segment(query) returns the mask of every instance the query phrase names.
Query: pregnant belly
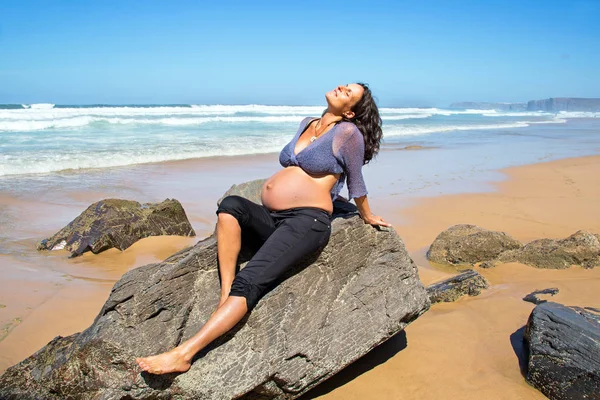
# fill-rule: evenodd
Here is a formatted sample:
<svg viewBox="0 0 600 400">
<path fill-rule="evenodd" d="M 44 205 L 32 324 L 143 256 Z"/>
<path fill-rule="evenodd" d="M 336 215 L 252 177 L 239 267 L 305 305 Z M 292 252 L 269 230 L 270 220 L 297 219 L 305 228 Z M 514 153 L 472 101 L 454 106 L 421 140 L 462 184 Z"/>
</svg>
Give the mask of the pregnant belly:
<svg viewBox="0 0 600 400">
<path fill-rule="evenodd" d="M 261 199 L 263 205 L 272 210 L 282 210 L 300 207 L 315 207 L 323 209 L 331 213 L 333 209 L 330 192 L 338 177 L 335 175 L 327 175 L 320 177 L 314 177 L 308 174 L 298 167 L 288 167 L 275 174 L 265 182 L 262 188 Z"/>
</svg>

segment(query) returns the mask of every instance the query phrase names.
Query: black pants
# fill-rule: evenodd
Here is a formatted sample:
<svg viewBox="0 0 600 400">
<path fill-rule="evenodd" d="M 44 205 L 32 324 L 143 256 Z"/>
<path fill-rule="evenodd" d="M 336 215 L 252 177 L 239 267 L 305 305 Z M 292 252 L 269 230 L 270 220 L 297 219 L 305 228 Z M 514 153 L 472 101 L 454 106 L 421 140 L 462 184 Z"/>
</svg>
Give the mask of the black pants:
<svg viewBox="0 0 600 400">
<path fill-rule="evenodd" d="M 258 250 L 244 268 L 235 276 L 229 296 L 238 296 L 245 297 L 248 309 L 251 310 L 262 296 L 292 267 L 303 258 L 325 246 L 329 238 L 331 229 L 330 216 L 326 211 L 318 208 L 297 208 L 280 211 L 271 211 L 263 205 L 259 205 L 239 196 L 227 196 L 220 204 L 216 214 L 227 213 L 236 218 L 242 230 L 242 241 L 252 241 Z"/>
</svg>

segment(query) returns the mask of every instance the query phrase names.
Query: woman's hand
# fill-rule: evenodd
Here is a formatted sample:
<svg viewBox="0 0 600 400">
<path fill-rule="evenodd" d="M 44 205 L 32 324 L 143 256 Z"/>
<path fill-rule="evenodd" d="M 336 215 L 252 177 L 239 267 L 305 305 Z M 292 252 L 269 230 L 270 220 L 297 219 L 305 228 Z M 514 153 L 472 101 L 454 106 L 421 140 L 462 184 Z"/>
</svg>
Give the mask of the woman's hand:
<svg viewBox="0 0 600 400">
<path fill-rule="evenodd" d="M 393 226 L 389 223 L 384 221 L 382 217 L 371 214 L 372 215 L 366 216 L 365 216 L 360 215 L 364 222 L 368 224 L 382 226 L 389 227 Z"/>
<path fill-rule="evenodd" d="M 379 216 L 374 215 L 371 211 L 366 194 L 365 196 L 358 197 L 354 199 L 358 209 L 361 217 L 365 223 L 373 225 L 388 227 L 392 226 L 390 223 L 386 222 Z"/>
</svg>

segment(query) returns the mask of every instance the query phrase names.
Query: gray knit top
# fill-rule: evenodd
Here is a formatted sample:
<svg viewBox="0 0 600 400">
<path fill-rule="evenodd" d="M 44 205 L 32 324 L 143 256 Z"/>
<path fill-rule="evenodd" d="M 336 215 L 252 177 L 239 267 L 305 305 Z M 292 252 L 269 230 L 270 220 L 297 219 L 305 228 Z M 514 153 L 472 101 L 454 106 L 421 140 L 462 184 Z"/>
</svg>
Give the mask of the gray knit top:
<svg viewBox="0 0 600 400">
<path fill-rule="evenodd" d="M 348 184 L 349 199 L 359 197 L 368 194 L 362 173 L 362 167 L 364 163 L 364 139 L 360 130 L 353 124 L 349 122 L 339 122 L 327 132 L 318 138 L 297 154 L 294 153 L 297 142 L 306 129 L 313 118 L 305 118 L 301 123 L 295 137 L 281 150 L 279 158 L 280 163 L 283 167 L 298 166 L 311 175 L 341 174 L 338 180 L 331 190 L 332 201 L 337 198 L 346 180 Z"/>
</svg>

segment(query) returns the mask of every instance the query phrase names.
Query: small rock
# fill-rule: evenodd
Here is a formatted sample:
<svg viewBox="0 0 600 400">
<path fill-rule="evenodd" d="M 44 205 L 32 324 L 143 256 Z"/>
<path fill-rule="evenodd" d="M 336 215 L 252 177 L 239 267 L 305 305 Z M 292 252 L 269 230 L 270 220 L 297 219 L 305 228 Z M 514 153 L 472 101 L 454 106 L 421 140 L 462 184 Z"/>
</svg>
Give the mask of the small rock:
<svg viewBox="0 0 600 400">
<path fill-rule="evenodd" d="M 479 267 L 482 268 L 486 269 L 496 267 L 497 264 L 498 266 L 498 262 L 495 260 L 487 260 L 489 261 L 485 261 L 479 264 Z"/>
<path fill-rule="evenodd" d="M 458 275 L 437 283 L 430 285 L 426 288 L 429 298 L 432 304 L 443 302 L 453 302 L 465 295 L 476 296 L 480 294 L 482 289 L 485 289 L 489 287 L 487 280 L 477 272 L 473 270 L 467 270 Z"/>
<path fill-rule="evenodd" d="M 507 234 L 502 232 L 496 232 L 487 230 L 474 225 L 454 225 L 438 235 L 432 244 L 427 254 L 427 258 L 431 261 L 442 264 L 473 264 L 494 259 L 503 252 L 508 250 L 521 248 L 522 244 L 518 241 Z"/>
<path fill-rule="evenodd" d="M 559 289 L 557 288 L 547 288 L 549 289 L 537 290 L 527 295 L 523 298 L 524 301 L 529 302 L 530 302 L 537 305 L 545 302 L 548 300 L 541 299 L 537 296 L 543 294 L 549 294 L 552 296 L 556 295 L 559 291 Z"/>
<path fill-rule="evenodd" d="M 518 262 L 539 268 L 558 269 L 564 269 L 568 268 L 572 265 L 579 265 L 585 268 L 592 268 L 600 266 L 600 240 L 598 235 L 580 230 L 567 238 L 558 240 L 552 239 L 541 239 L 530 242 L 520 249 L 513 250 L 502 253 L 498 258 L 499 261 L 506 262 Z"/>
<path fill-rule="evenodd" d="M 65 249 L 71 252 L 71 257 L 78 256 L 87 251 L 91 251 L 96 254 L 114 247 L 120 250 L 124 250 L 140 239 L 151 236 L 167 235 L 196 236 L 180 203 L 174 199 L 168 199 L 160 203 L 151 203 L 141 204 L 134 201 L 115 199 L 106 199 L 92 204 L 81 214 L 52 237 L 42 240 L 38 246 L 38 250 L 50 250 Z"/>
<path fill-rule="evenodd" d="M 551 400 L 574 399 L 600 399 L 600 316 L 578 307 L 569 307 L 553 302 L 545 302 L 535 307 L 530 316 L 525 330 L 524 341 L 529 350 L 528 361 L 527 381 Z"/>
</svg>

